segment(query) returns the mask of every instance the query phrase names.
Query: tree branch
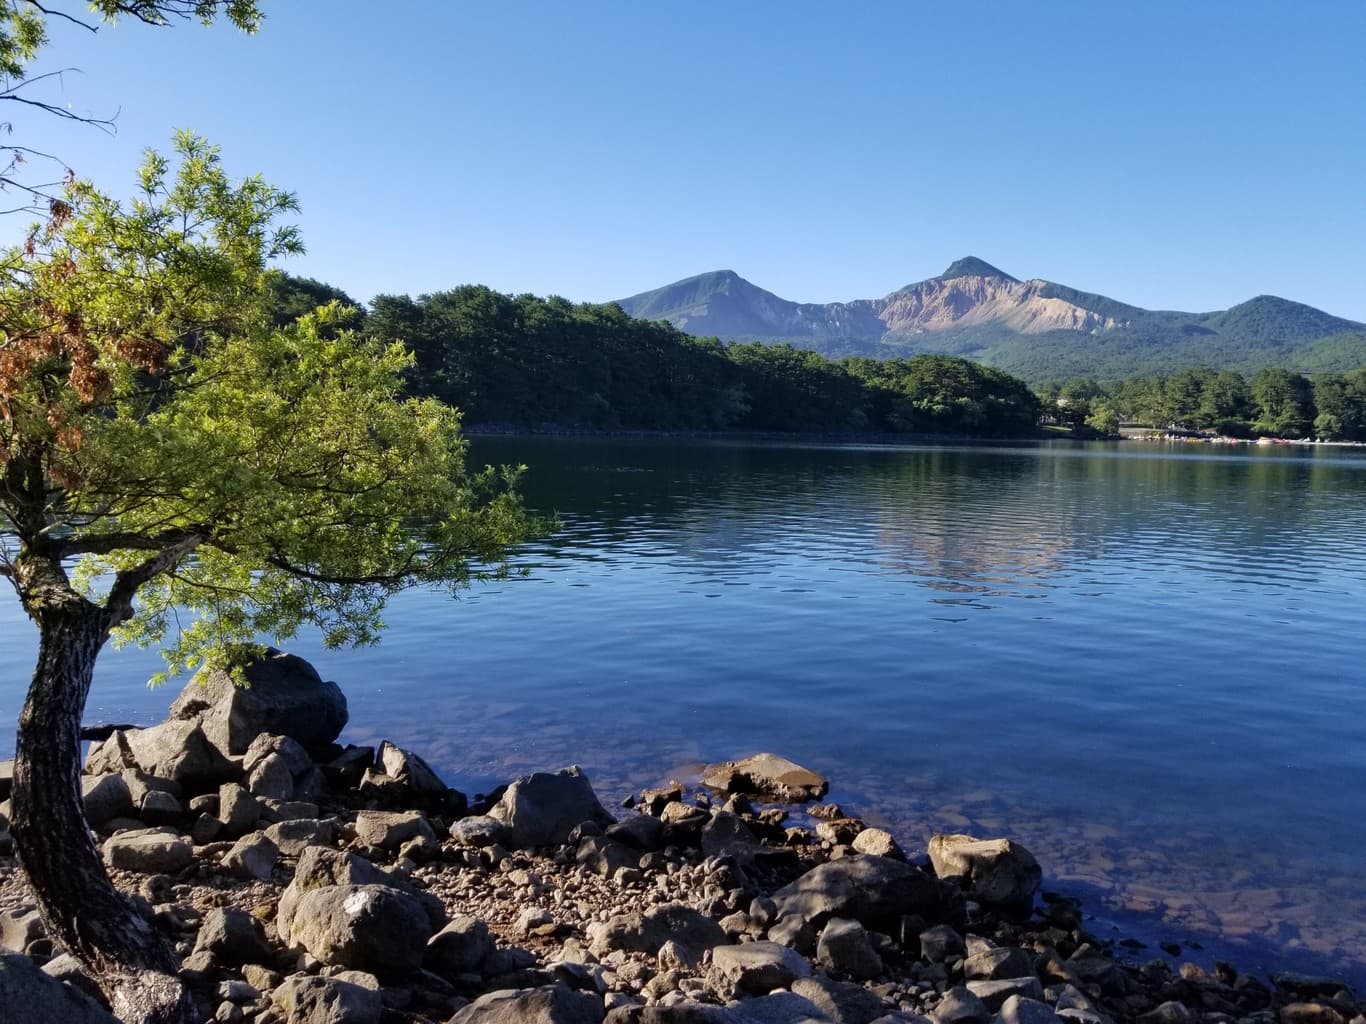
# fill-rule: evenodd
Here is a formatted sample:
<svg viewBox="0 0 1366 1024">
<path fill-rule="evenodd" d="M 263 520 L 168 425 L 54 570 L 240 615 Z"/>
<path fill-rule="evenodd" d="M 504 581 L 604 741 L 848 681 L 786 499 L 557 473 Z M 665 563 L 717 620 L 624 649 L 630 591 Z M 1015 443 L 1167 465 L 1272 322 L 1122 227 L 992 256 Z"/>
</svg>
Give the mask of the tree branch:
<svg viewBox="0 0 1366 1024">
<path fill-rule="evenodd" d="M 112 624 L 116 625 L 126 621 L 133 616 L 133 600 L 138 589 L 159 574 L 173 567 L 203 541 L 202 535 L 194 533 L 168 545 L 132 568 L 118 572 L 105 604 Z"/>
<path fill-rule="evenodd" d="M 79 555 L 101 555 L 123 550 L 159 551 L 192 540 L 197 544 L 202 542 L 204 535 L 201 527 L 191 528 L 177 528 L 154 534 L 135 532 L 116 532 L 92 535 L 59 541 L 56 545 L 62 558 Z"/>
</svg>

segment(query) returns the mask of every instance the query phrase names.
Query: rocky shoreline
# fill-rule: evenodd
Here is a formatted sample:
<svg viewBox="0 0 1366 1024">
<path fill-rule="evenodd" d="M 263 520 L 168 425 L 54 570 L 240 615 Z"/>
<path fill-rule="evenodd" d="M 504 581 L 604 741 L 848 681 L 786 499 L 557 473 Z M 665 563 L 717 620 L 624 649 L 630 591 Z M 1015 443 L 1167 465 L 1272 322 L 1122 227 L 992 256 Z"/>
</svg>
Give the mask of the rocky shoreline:
<svg viewBox="0 0 1366 1024">
<path fill-rule="evenodd" d="M 343 693 L 298 658 L 272 651 L 246 668 L 250 689 L 236 688 L 222 672 L 188 685 L 164 723 L 145 730 L 112 730 L 87 756 L 83 785 L 87 814 L 113 878 L 175 946 L 205 1021 L 292 1024 L 483 1024 L 494 1022 L 691 1024 L 695 1022 L 885 1024 L 1366 1024 L 1366 1006 L 1336 980 L 1288 974 L 1259 979 L 1232 966 L 1126 962 L 1134 951 L 1087 934 L 1077 901 L 1040 889 L 1043 872 L 1029 851 L 1008 839 L 936 835 L 924 853 L 903 851 L 894 837 L 821 802 L 829 787 L 824 778 L 771 753 L 708 767 L 697 787 L 671 782 L 633 797 L 617 817 L 607 812 L 578 768 L 530 774 L 471 800 L 446 786 L 418 754 L 384 742 L 377 748 L 336 745 L 348 717 Z M 0 1021 L 111 1024 L 92 985 L 47 938 L 4 835 L 7 805 L 0 802 Z M 805 804 L 815 828 L 790 823 L 794 804 Z M 8 797 L 8 776 L 0 766 L 0 801 Z"/>
</svg>

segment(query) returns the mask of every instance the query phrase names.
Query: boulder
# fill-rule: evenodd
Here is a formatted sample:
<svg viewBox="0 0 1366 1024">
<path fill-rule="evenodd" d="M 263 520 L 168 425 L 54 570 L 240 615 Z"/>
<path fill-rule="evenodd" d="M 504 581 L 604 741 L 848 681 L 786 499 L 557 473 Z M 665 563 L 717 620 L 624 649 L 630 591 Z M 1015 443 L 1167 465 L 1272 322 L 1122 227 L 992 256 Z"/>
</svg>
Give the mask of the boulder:
<svg viewBox="0 0 1366 1024">
<path fill-rule="evenodd" d="M 227 783 L 220 787 L 217 816 L 223 824 L 226 834 L 231 837 L 240 837 L 254 829 L 261 817 L 261 806 L 258 799 L 237 783 Z"/>
<path fill-rule="evenodd" d="M 197 721 L 169 720 L 149 728 L 130 731 L 124 734 L 134 767 L 152 776 L 170 780 L 187 789 L 203 789 L 236 778 L 240 768 L 213 745 Z"/>
<path fill-rule="evenodd" d="M 963 976 L 968 980 L 994 980 L 1023 977 L 1033 974 L 1035 969 L 1034 958 L 1022 948 L 1004 946 L 991 948 L 974 953 L 965 958 L 962 964 Z"/>
<path fill-rule="evenodd" d="M 350 852 L 315 846 L 305 849 L 299 859 L 293 879 L 281 895 L 277 910 L 276 924 L 282 935 L 287 932 L 300 897 L 306 892 L 330 886 L 347 885 L 381 885 L 399 889 L 415 899 L 426 910 L 432 930 L 440 928 L 446 921 L 443 904 L 434 894 L 414 888 L 408 881 L 381 869 L 362 857 Z"/>
<path fill-rule="evenodd" d="M 308 751 L 323 752 L 334 742 L 348 721 L 347 701 L 336 683 L 323 681 L 308 661 L 268 647 L 262 656 L 245 658 L 239 665 L 243 686 L 236 685 L 229 669 L 202 670 L 190 681 L 170 709 L 174 720 L 199 722 L 207 739 L 222 753 L 231 756 L 244 755 L 253 741 L 263 734 L 293 737 Z"/>
<path fill-rule="evenodd" d="M 742 793 L 775 802 L 798 803 L 821 799 L 829 789 L 828 780 L 823 776 L 772 753 L 760 753 L 742 760 L 710 765 L 703 770 L 702 784 L 725 793 Z"/>
<path fill-rule="evenodd" d="M 936 1024 L 987 1024 L 992 1015 L 980 998 L 961 985 L 947 991 L 934 1011 L 932 1016 Z"/>
<path fill-rule="evenodd" d="M 174 874 L 189 866 L 193 860 L 193 848 L 173 830 L 164 828 L 149 828 L 118 833 L 107 840 L 103 847 L 103 856 L 109 867 L 145 873 Z"/>
<path fill-rule="evenodd" d="M 223 856 L 220 863 L 223 870 L 233 877 L 263 881 L 271 880 L 275 866 L 279 859 L 280 851 L 274 842 L 262 833 L 251 833 L 239 839 Z"/>
<path fill-rule="evenodd" d="M 537 988 L 495 991 L 483 995 L 451 1017 L 449 1024 L 599 1024 L 604 1018 L 604 1004 L 602 998 L 594 993 L 576 991 L 562 984 Z"/>
<path fill-rule="evenodd" d="M 712 974 L 719 990 L 732 999 L 747 995 L 764 995 L 778 988 L 789 988 L 796 979 L 810 976 L 811 970 L 805 959 L 790 948 L 768 940 L 731 945 L 716 946 L 712 952 Z"/>
<path fill-rule="evenodd" d="M 97 827 L 115 818 L 130 816 L 134 808 L 128 784 L 120 774 L 103 774 L 81 777 L 82 796 L 86 820 L 92 826 Z"/>
<path fill-rule="evenodd" d="M 424 956 L 424 966 L 429 970 L 452 977 L 477 971 L 478 967 L 494 950 L 495 946 L 487 925 L 481 920 L 468 916 L 458 916 L 429 940 Z"/>
<path fill-rule="evenodd" d="M 517 778 L 506 790 L 496 806 L 490 810 L 489 816 L 503 823 L 509 830 L 511 843 L 518 848 L 540 847 L 563 844 L 568 840 L 570 832 L 582 822 L 591 821 L 603 827 L 615 823 L 597 799 L 587 777 L 577 765 L 556 772 L 540 772 Z"/>
<path fill-rule="evenodd" d="M 28 957 L 15 954 L 0 954 L 0 1006 L 5 1024 L 120 1024 L 116 1019 L 85 993 L 46 974 Z"/>
<path fill-rule="evenodd" d="M 873 929 L 893 930 L 903 914 L 934 918 L 943 903 L 938 883 L 923 871 L 911 865 L 887 858 L 862 855 L 851 855 L 818 866 L 775 893 L 773 897 L 780 915 L 799 915 L 817 927 L 834 917 L 853 919 Z"/>
<path fill-rule="evenodd" d="M 435 833 L 425 818 L 416 811 L 394 812 L 363 810 L 358 813 L 355 825 L 357 836 L 366 844 L 388 850 L 395 849 L 409 840 L 420 836 L 435 841 Z"/>
<path fill-rule="evenodd" d="M 888 1012 L 888 1007 L 881 998 L 861 985 L 838 981 L 818 975 L 810 978 L 799 978 L 792 983 L 792 991 L 810 1001 L 823 1015 L 840 1024 L 870 1024 Z"/>
<path fill-rule="evenodd" d="M 1042 880 L 1041 868 L 1031 853 L 1024 847 L 1008 839 L 981 840 L 961 834 L 935 835 L 929 842 L 928 851 L 935 873 L 941 877 L 955 876 L 964 878 L 971 894 L 984 903 L 1001 907 L 1028 907 Z"/>
<path fill-rule="evenodd" d="M 932 927 L 920 932 L 918 937 L 921 957 L 932 963 L 945 961 L 954 956 L 961 956 L 965 951 L 965 942 L 963 936 L 950 926 L 945 924 Z"/>
<path fill-rule="evenodd" d="M 637 867 L 640 853 L 622 844 L 600 836 L 587 836 L 580 841 L 575 856 L 576 863 L 604 877 L 610 877 L 619 869 Z"/>
<path fill-rule="evenodd" d="M 1007 1000 L 1013 996 L 1017 996 L 1042 1002 L 1045 996 L 1041 982 L 1036 976 L 1031 976 L 1007 979 L 967 981 L 966 986 L 967 990 L 978 998 L 992 1012 L 1000 1010 Z"/>
<path fill-rule="evenodd" d="M 336 825 L 331 819 L 292 819 L 271 824 L 265 831 L 265 836 L 274 843 L 282 855 L 289 857 L 300 857 L 306 849 L 315 846 L 330 846 L 336 836 Z"/>
<path fill-rule="evenodd" d="M 474 815 L 454 821 L 449 828 L 450 837 L 459 845 L 480 848 L 491 846 L 498 843 L 506 843 L 509 839 L 509 830 L 501 821 L 484 815 Z"/>
<path fill-rule="evenodd" d="M 587 928 L 592 950 L 598 956 L 619 950 L 656 956 L 666 942 L 672 941 L 685 950 L 692 960 L 700 961 L 705 950 L 725 944 L 727 940 L 725 932 L 715 921 L 691 907 L 677 902 L 653 908 L 643 915 L 619 915 L 606 922 L 595 922 Z"/>
<path fill-rule="evenodd" d="M 1060 1018 L 1047 1003 L 1013 994 L 1001 1007 L 998 1018 L 1001 1024 L 1062 1024 Z"/>
<path fill-rule="evenodd" d="M 329 977 L 297 975 L 285 979 L 271 994 L 272 1002 L 285 1013 L 285 1024 L 379 1024 L 383 1011 L 382 998 L 379 990 L 345 980 L 341 977 Z"/>
<path fill-rule="evenodd" d="M 311 890 L 298 897 L 287 931 L 281 928 L 281 939 L 293 947 L 300 947 L 324 964 L 371 972 L 381 976 L 402 975 L 421 967 L 425 948 L 433 930 L 426 910 L 415 897 L 387 885 L 340 885 Z"/>
<path fill-rule="evenodd" d="M 135 763 L 125 730 L 115 730 L 103 742 L 92 742 L 86 756 L 83 770 L 86 775 L 96 775 L 121 772 L 126 769 L 135 767 Z"/>
<path fill-rule="evenodd" d="M 204 914 L 194 951 L 211 953 L 220 964 L 235 967 L 248 963 L 270 963 L 274 952 L 267 941 L 264 931 L 259 921 L 249 913 L 235 908 L 213 908 Z"/>
<path fill-rule="evenodd" d="M 905 860 L 905 854 L 892 835 L 883 829 L 877 828 L 865 828 L 854 837 L 852 847 L 856 852 L 871 855 L 888 857 L 900 860 Z"/>
<path fill-rule="evenodd" d="M 857 981 L 868 981 L 883 973 L 884 965 L 865 928 L 856 921 L 840 918 L 831 918 L 821 932 L 817 946 L 817 958 L 819 963 L 833 974 L 845 976 Z"/>
</svg>

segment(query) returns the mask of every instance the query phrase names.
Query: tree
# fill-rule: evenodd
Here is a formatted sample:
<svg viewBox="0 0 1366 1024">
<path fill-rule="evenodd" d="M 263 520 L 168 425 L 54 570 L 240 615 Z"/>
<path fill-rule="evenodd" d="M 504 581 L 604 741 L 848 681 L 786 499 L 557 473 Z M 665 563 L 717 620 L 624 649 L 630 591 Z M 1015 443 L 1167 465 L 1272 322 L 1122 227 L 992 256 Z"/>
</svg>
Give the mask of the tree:
<svg viewBox="0 0 1366 1024">
<path fill-rule="evenodd" d="M 264 635 L 283 639 L 312 624 L 331 646 L 375 642 L 386 597 L 401 588 L 423 583 L 451 588 L 506 570 L 502 552 L 532 526 L 518 502 L 511 470 L 466 473 L 457 412 L 435 401 L 402 398 L 402 377 L 413 358 L 400 344 L 381 344 L 346 328 L 349 314 L 335 302 L 282 328 L 271 323 L 268 260 L 300 249 L 295 230 L 275 223 L 295 200 L 257 178 L 231 182 L 215 149 L 184 133 L 176 138 L 177 164 L 149 153 L 135 201 L 124 205 L 79 182 L 66 187 L 59 212 L 6 257 L 14 271 L 0 287 L 0 567 L 40 634 L 38 661 L 20 720 L 12 796 L 13 841 L 51 935 L 99 981 L 124 1021 L 185 1021 L 192 1012 L 169 948 L 110 883 L 82 816 L 78 734 L 96 657 L 109 639 L 168 643 L 164 653 L 171 671 L 229 664 L 231 651 Z"/>
<path fill-rule="evenodd" d="M 1278 437 L 1303 437 L 1310 433 L 1315 417 L 1312 389 L 1309 381 L 1301 375 L 1284 369 L 1268 367 L 1258 371 L 1251 380 L 1251 396 L 1258 414 L 1254 426 L 1259 432 Z"/>
<path fill-rule="evenodd" d="M 128 17 L 150 26 L 166 26 L 178 20 L 197 19 L 208 25 L 221 15 L 245 32 L 255 32 L 262 18 L 258 0 L 90 0 L 86 3 L 64 3 L 60 0 L 0 0 L 0 100 L 17 107 L 112 131 L 113 119 L 78 113 L 63 101 L 43 99 L 43 86 L 59 82 L 66 68 L 34 73 L 30 65 L 48 43 L 48 19 L 57 19 L 96 33 L 100 24 L 89 19 L 89 13 L 109 24 Z M 50 162 L 56 159 L 22 144 L 0 145 L 0 190 L 14 191 L 25 197 L 11 212 L 36 209 L 52 213 L 62 201 L 57 182 L 26 182 L 19 179 L 19 167 L 35 158 Z M 13 135 L 14 123 L 10 119 L 0 120 L 0 134 Z M 78 13 L 61 9 L 71 7 Z"/>
</svg>

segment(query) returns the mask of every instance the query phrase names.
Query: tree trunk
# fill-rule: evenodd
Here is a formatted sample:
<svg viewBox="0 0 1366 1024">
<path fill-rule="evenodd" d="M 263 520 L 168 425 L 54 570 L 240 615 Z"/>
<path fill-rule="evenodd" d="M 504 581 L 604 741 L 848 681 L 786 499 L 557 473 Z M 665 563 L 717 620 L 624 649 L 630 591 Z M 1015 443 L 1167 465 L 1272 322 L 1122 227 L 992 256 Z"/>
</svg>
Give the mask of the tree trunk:
<svg viewBox="0 0 1366 1024">
<path fill-rule="evenodd" d="M 81 793 L 80 726 L 96 659 L 110 632 L 110 612 L 68 591 L 24 603 L 41 630 L 38 662 L 20 719 L 13 781 L 11 830 L 15 847 L 51 937 L 82 964 L 108 995 L 114 1014 L 129 1024 L 191 1024 L 195 1014 L 192 1000 L 177 976 L 178 962 L 172 950 L 150 923 L 112 886 L 84 817 Z"/>
</svg>

